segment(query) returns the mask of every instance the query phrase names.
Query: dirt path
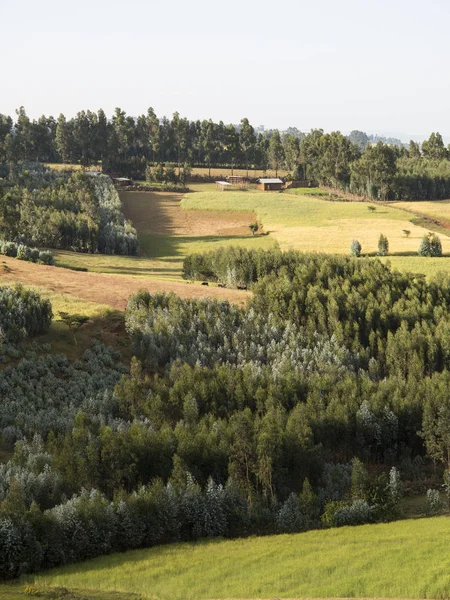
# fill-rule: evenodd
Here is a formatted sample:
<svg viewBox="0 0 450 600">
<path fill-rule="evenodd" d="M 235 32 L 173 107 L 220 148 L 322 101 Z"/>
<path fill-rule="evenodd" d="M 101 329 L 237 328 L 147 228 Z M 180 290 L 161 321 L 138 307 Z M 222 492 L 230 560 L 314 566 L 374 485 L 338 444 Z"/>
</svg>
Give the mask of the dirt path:
<svg viewBox="0 0 450 600">
<path fill-rule="evenodd" d="M 0 262 L 0 283 L 21 283 L 38 287 L 45 291 L 65 294 L 100 304 L 104 304 L 120 310 L 125 309 L 129 296 L 143 289 L 153 293 L 162 292 L 172 292 L 183 298 L 196 298 L 205 297 L 213 299 L 224 299 L 239 305 L 244 305 L 250 296 L 250 292 L 184 283 L 95 273 L 78 272 L 63 268 L 39 265 L 3 256 Z M 5 272 L 1 266 L 5 264 L 10 268 L 12 272 Z"/>
<path fill-rule="evenodd" d="M 139 234 L 152 234 L 182 236 L 219 236 L 244 235 L 251 236 L 248 225 L 257 220 L 254 212 L 195 210 L 196 211 L 184 210 L 179 206 L 184 195 L 175 193 L 161 192 L 135 192 L 120 191 L 120 197 L 122 201 L 125 217 L 131 221 Z"/>
</svg>

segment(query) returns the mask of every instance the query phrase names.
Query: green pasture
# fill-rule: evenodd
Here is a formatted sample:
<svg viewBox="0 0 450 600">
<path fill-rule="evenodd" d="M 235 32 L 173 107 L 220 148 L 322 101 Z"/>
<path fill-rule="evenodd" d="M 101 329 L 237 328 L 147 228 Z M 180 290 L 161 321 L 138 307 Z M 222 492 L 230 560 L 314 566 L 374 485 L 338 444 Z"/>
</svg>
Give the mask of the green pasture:
<svg viewBox="0 0 450 600">
<path fill-rule="evenodd" d="M 47 588 L 24 585 L 0 584 L 0 600 L 25 600 L 30 598 L 37 597 L 43 600 L 140 600 L 141 596 L 130 593 L 106 592 L 78 590 L 62 588 Z"/>
<path fill-rule="evenodd" d="M 281 598 L 447 598 L 450 593 L 450 555 L 448 551 L 448 540 L 450 536 L 450 520 L 447 516 L 428 519 L 411 519 L 388 524 L 368 525 L 296 534 L 222 541 L 218 540 L 177 544 L 107 556 L 50 571 L 35 577 L 35 586 L 62 586 L 68 588 L 103 591 L 135 592 L 149 599 L 174 600 Z"/>
<path fill-rule="evenodd" d="M 272 192 L 261 192 L 249 190 L 237 192 L 208 191 L 185 195 L 181 204 L 185 210 L 244 211 L 254 211 L 264 227 L 278 242 L 282 249 L 294 249 L 307 252 L 320 252 L 348 254 L 351 241 L 355 238 L 361 242 L 363 254 L 376 254 L 380 232 L 386 235 L 389 241 L 391 254 L 409 256 L 416 255 L 422 238 L 429 228 L 413 223 L 416 216 L 397 207 L 359 202 L 329 201 L 313 195 L 308 196 L 300 193 Z M 450 254 L 450 237 L 441 235 L 444 254 Z M 410 231 L 409 238 L 405 235 L 404 230 Z"/>
</svg>

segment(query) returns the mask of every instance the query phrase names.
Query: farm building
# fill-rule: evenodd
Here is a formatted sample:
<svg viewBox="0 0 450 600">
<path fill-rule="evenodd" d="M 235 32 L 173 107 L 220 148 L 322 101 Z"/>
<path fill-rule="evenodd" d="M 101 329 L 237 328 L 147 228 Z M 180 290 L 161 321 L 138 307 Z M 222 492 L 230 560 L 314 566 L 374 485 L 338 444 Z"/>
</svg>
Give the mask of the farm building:
<svg viewBox="0 0 450 600">
<path fill-rule="evenodd" d="M 219 190 L 224 191 L 231 188 L 231 184 L 229 182 L 225 181 L 216 181 L 216 188 Z"/>
<path fill-rule="evenodd" d="M 236 176 L 232 175 L 227 177 L 227 181 L 230 185 L 240 187 L 248 187 L 248 178 L 244 176 Z"/>
<path fill-rule="evenodd" d="M 278 178 L 262 178 L 257 180 L 257 189 L 267 191 L 274 191 L 283 189 L 284 184 L 282 180 Z"/>
</svg>

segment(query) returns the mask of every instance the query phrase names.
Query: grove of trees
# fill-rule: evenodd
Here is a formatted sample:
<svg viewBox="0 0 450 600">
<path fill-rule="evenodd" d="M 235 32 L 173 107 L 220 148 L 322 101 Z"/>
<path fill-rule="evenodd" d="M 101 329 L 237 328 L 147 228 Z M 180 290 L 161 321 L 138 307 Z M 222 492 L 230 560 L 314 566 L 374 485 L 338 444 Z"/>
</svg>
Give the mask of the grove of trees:
<svg viewBox="0 0 450 600">
<path fill-rule="evenodd" d="M 138 241 L 136 232 L 131 223 L 124 218 L 120 198 L 110 178 L 103 175 L 94 176 L 81 172 L 70 174 L 53 171 L 38 163 L 21 163 L 11 168 L 7 178 L 0 185 L 0 237 L 3 245 L 7 241 L 6 253 L 12 256 L 20 254 L 20 248 L 28 245 L 95 253 L 132 255 L 138 253 Z M 46 254 L 36 256 L 43 261 L 52 262 Z M 22 245 L 15 248 L 13 242 L 17 242 Z"/>
</svg>

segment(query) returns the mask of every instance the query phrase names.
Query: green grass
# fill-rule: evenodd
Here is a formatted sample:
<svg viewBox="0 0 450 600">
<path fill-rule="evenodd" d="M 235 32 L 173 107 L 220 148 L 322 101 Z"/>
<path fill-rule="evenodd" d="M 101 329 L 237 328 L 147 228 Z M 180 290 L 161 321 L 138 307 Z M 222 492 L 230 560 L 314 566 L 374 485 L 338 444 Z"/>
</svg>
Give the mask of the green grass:
<svg viewBox="0 0 450 600">
<path fill-rule="evenodd" d="M 431 218 L 440 219 L 450 224 L 450 200 L 437 200 L 435 201 L 425 201 L 393 202 L 392 205 L 401 208 L 407 209 Z"/>
<path fill-rule="evenodd" d="M 254 211 L 266 230 L 278 241 L 282 249 L 294 249 L 307 252 L 323 251 L 329 253 L 348 254 L 352 239 L 359 239 L 364 253 L 375 254 L 377 249 L 380 232 L 388 237 L 392 254 L 411 255 L 416 254 L 421 240 L 428 229 L 413 223 L 414 215 L 403 210 L 379 204 L 374 212 L 368 211 L 368 204 L 360 202 L 329 202 L 319 197 L 285 193 L 256 192 L 250 190 L 245 192 L 201 192 L 186 195 L 182 202 L 182 207 L 188 210 L 241 211 Z M 450 238 L 442 235 L 442 241 L 444 253 L 450 254 Z M 403 232 L 404 228 L 411 231 L 410 237 L 406 238 Z"/>
<path fill-rule="evenodd" d="M 448 540 L 450 535 L 450 520 L 447 516 L 428 519 L 412 519 L 385 524 L 307 532 L 302 534 L 243 539 L 228 541 L 208 541 L 178 544 L 108 556 L 50 571 L 36 577 L 36 584 L 91 589 L 102 591 L 124 591 L 142 594 L 146 598 L 155 598 L 163 600 L 194 600 L 228 598 L 318 598 L 341 597 L 380 598 L 447 598 L 450 592 Z"/>
<path fill-rule="evenodd" d="M 221 247 L 236 246 L 267 249 L 275 246 L 276 240 L 269 236 L 210 236 L 196 237 L 149 234 L 141 234 L 140 242 L 145 255 L 136 257 L 128 256 L 117 256 L 97 254 L 85 254 L 56 250 L 52 251 L 57 265 L 65 265 L 71 267 L 82 267 L 94 272 L 145 277 L 170 280 L 180 280 L 183 260 L 188 253 L 205 252 Z"/>
<path fill-rule="evenodd" d="M 124 318 L 121 312 L 105 305 L 98 304 L 65 294 L 41 292 L 42 295 L 49 298 L 52 304 L 54 317 L 49 332 L 43 335 L 36 337 L 32 340 L 41 344 L 50 343 L 52 353 L 65 353 L 71 361 L 80 358 L 86 349 L 90 347 L 94 339 L 98 340 L 119 350 L 125 360 L 131 359 L 129 344 L 124 332 Z M 71 314 L 79 314 L 89 317 L 89 321 L 79 329 L 76 335 L 76 344 L 68 326 L 59 321 L 59 312 L 67 312 Z"/>
<path fill-rule="evenodd" d="M 450 274 L 450 256 L 444 256 L 439 258 L 421 257 L 416 255 L 408 256 L 393 256 L 391 255 L 387 257 L 380 257 L 381 262 L 389 262 L 392 268 L 402 272 L 408 272 L 425 275 L 428 279 L 436 277 L 440 273 Z"/>
</svg>

